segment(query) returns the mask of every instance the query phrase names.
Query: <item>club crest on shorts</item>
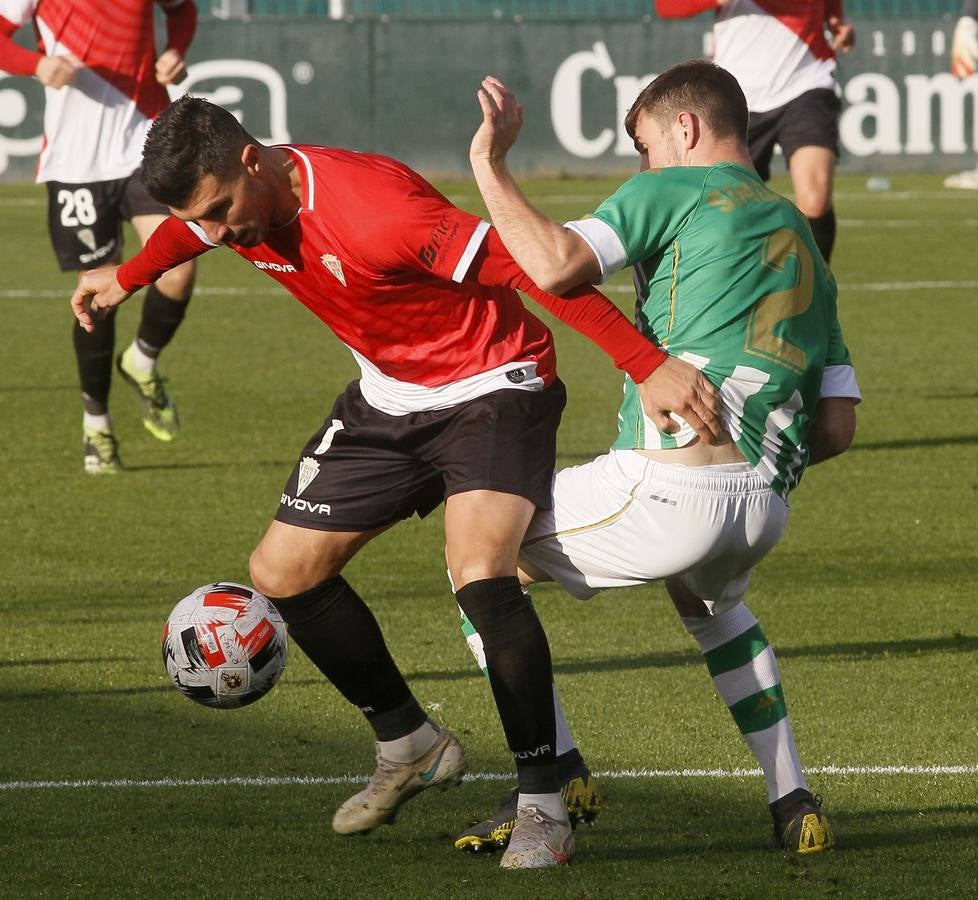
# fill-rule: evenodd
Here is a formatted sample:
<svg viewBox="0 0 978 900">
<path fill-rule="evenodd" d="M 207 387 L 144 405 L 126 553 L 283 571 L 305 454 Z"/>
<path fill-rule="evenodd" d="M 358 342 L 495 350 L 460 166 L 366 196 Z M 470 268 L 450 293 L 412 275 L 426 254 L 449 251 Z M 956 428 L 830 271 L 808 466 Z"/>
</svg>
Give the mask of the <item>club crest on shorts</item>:
<svg viewBox="0 0 978 900">
<path fill-rule="evenodd" d="M 345 288 L 346 282 L 339 258 L 332 254 L 323 254 L 321 258 L 321 262 L 337 279 Z"/>
<path fill-rule="evenodd" d="M 311 457 L 303 457 L 300 463 L 297 483 L 296 496 L 300 496 L 318 474 L 320 470 L 320 465 L 317 460 Z"/>
<path fill-rule="evenodd" d="M 96 238 L 92 229 L 88 228 L 84 228 L 77 231 L 76 235 L 79 241 L 90 250 L 94 252 L 97 248 Z"/>
</svg>

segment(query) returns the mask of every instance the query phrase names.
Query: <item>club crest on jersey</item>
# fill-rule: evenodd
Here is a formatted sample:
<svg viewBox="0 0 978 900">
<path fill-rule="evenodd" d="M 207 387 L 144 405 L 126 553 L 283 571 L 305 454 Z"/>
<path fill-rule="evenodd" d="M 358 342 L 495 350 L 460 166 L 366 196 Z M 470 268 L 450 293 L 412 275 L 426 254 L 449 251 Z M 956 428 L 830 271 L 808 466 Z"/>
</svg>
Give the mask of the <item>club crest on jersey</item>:
<svg viewBox="0 0 978 900">
<path fill-rule="evenodd" d="M 320 465 L 318 461 L 311 457 L 303 457 L 300 464 L 298 475 L 296 496 L 300 496 L 318 474 L 320 470 Z"/>
<path fill-rule="evenodd" d="M 340 261 L 334 254 L 323 254 L 321 258 L 321 262 L 337 279 L 345 288 L 347 285 Z"/>
</svg>

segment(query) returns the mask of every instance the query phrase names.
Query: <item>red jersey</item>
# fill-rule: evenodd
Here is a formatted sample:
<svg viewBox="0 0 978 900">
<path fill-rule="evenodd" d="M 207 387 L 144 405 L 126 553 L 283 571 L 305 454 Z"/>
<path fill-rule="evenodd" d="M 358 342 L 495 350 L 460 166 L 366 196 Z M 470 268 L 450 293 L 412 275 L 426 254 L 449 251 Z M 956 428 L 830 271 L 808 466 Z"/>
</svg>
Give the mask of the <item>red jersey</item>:
<svg viewBox="0 0 978 900">
<path fill-rule="evenodd" d="M 526 309 L 515 287 L 530 293 L 556 315 L 603 347 L 621 368 L 641 382 L 666 356 L 645 339 L 603 295 L 591 288 L 578 289 L 574 299 L 559 299 L 538 290 L 518 269 L 487 222 L 454 206 L 422 177 L 403 164 L 386 157 L 338 149 L 303 145 L 281 148 L 295 159 L 302 186 L 301 207 L 292 222 L 269 233 L 264 242 L 253 247 L 228 246 L 281 284 L 316 315 L 351 349 L 361 368 L 361 390 L 369 404 L 392 415 L 446 408 L 499 389 L 541 390 L 556 378 L 555 350 L 550 330 Z M 117 270 L 118 283 L 129 292 L 156 279 L 164 270 L 214 247 L 198 225 L 169 218 L 153 233 L 143 250 Z"/>
<path fill-rule="evenodd" d="M 552 337 L 546 326 L 527 311 L 515 290 L 461 283 L 489 225 L 476 216 L 460 210 L 410 168 L 385 157 L 323 147 L 282 147 L 296 159 L 302 183 L 302 204 L 297 218 L 289 225 L 270 233 L 263 245 L 231 248 L 273 277 L 326 324 L 352 350 L 361 368 L 363 396 L 374 406 L 392 414 L 447 407 L 503 387 L 539 389 L 553 382 L 556 372 Z M 521 369 L 515 386 L 506 373 Z"/>
<path fill-rule="evenodd" d="M 38 165 L 37 180 L 85 183 L 127 177 L 138 167 L 142 146 L 150 123 L 169 103 L 168 92 L 155 78 L 154 0 L 0 0 L 0 69 L 19 75 L 33 75 L 42 53 L 51 56 L 72 56 L 81 64 L 71 83 L 60 89 L 45 88 L 44 141 Z M 196 26 L 196 8 L 192 0 L 155 0 L 167 12 L 167 45 L 184 54 Z M 33 22 L 40 52 L 27 51 L 15 44 L 10 37 L 19 26 Z"/>
</svg>

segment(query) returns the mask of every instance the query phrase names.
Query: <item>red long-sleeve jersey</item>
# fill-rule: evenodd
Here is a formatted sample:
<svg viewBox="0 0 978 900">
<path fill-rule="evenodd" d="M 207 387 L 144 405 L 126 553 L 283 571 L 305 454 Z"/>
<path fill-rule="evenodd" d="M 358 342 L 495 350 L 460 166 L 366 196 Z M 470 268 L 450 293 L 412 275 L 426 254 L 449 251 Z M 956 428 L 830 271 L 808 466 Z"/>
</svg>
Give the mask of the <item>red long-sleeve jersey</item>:
<svg viewBox="0 0 978 900">
<path fill-rule="evenodd" d="M 302 205 L 296 218 L 255 247 L 228 246 L 277 281 L 327 325 L 351 349 L 361 368 L 361 389 L 368 402 L 391 415 L 447 407 L 500 388 L 541 389 L 556 378 L 556 361 L 551 331 L 525 308 L 515 289 L 523 289 L 569 325 L 597 342 L 635 381 L 643 381 L 665 358 L 665 353 L 644 338 L 604 296 L 592 288 L 581 289 L 569 299 L 557 298 L 538 290 L 512 260 L 487 222 L 457 208 L 409 167 L 386 157 L 322 147 L 282 147 L 295 159 L 302 181 Z M 155 280 L 163 270 L 212 248 L 200 227 L 171 217 L 153 235 L 142 252 L 120 267 L 117 280 L 129 291 Z"/>
</svg>

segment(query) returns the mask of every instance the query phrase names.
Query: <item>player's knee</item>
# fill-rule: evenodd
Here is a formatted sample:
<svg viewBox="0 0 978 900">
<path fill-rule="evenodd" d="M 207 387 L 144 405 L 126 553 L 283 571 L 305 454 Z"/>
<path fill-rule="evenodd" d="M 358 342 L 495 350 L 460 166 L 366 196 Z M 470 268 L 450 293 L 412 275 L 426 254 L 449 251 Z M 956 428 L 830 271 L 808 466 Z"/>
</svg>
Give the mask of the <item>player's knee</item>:
<svg viewBox="0 0 978 900">
<path fill-rule="evenodd" d="M 249 573 L 252 585 L 265 596 L 275 598 L 290 597 L 302 593 L 325 579 L 318 578 L 305 567 L 291 565 L 274 554 L 260 544 L 253 552 L 249 560 Z"/>
<path fill-rule="evenodd" d="M 685 618 L 696 618 L 709 616 L 710 612 L 709 608 L 702 599 L 692 592 L 678 576 L 673 576 L 665 579 L 666 589 L 680 617 Z"/>
<path fill-rule="evenodd" d="M 805 202 L 799 201 L 797 204 L 799 211 L 810 220 L 816 220 L 822 218 L 831 208 L 831 203 L 830 198 L 826 197 L 813 197 Z"/>
</svg>

